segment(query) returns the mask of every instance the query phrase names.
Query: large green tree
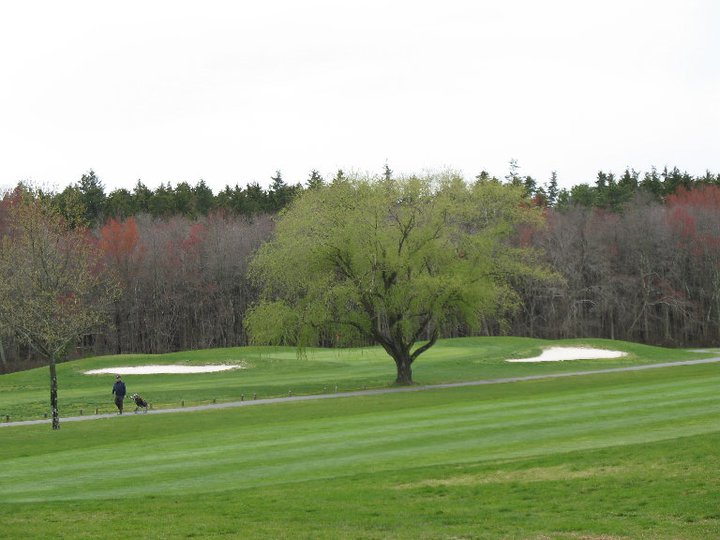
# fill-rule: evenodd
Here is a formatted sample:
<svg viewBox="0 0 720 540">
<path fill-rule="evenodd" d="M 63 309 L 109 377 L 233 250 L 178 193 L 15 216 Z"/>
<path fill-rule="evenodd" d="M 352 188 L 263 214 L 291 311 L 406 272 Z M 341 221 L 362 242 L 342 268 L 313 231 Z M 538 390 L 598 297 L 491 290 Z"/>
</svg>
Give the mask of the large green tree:
<svg viewBox="0 0 720 540">
<path fill-rule="evenodd" d="M 450 173 L 423 177 L 363 179 L 337 179 L 332 183 L 304 193 L 279 218 L 275 238 L 260 249 L 250 268 L 261 289 L 261 300 L 245 318 L 251 336 L 257 343 L 313 344 L 328 336 L 357 337 L 380 344 L 396 363 L 398 384 L 412 384 L 412 363 L 435 343 L 444 327 L 457 322 L 477 329 L 485 317 L 513 306 L 518 298 L 510 286 L 513 276 L 542 272 L 532 264 L 529 250 L 512 246 L 510 240 L 520 224 L 537 223 L 541 216 L 524 202 L 522 186 L 507 186 L 495 181 L 479 181 L 469 185 L 456 175 Z"/>
<path fill-rule="evenodd" d="M 49 205 L 24 193 L 18 193 L 10 207 L 8 225 L 0 237 L 0 316 L 3 327 L 11 330 L 49 361 L 50 377 L 50 399 L 53 429 L 59 429 L 57 363 L 64 360 L 70 349 L 82 335 L 93 330 L 105 320 L 111 302 L 116 293 L 115 281 L 102 269 L 98 252 L 88 232 L 80 227 L 71 228 L 63 217 Z"/>
</svg>

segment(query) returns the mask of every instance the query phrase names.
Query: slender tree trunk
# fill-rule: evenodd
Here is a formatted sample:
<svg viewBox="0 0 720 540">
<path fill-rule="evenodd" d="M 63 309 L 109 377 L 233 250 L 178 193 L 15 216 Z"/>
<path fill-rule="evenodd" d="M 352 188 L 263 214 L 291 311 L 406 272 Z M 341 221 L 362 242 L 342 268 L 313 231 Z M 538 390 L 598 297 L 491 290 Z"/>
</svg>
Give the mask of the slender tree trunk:
<svg viewBox="0 0 720 540">
<path fill-rule="evenodd" d="M 119 302 L 118 300 L 115 304 L 115 318 L 116 340 L 116 354 L 122 354 L 121 337 L 121 314 Z"/>
<path fill-rule="evenodd" d="M 0 362 L 4 366 L 2 367 L 7 368 L 7 361 L 2 341 L 2 339 L 0 336 Z"/>
<path fill-rule="evenodd" d="M 50 360 L 49 371 L 50 369 L 50 398 L 52 413 L 52 429 L 56 430 L 60 429 L 59 415 L 58 410 L 57 384 L 56 361 L 54 355 Z"/>
<path fill-rule="evenodd" d="M 716 329 L 718 334 L 718 338 L 720 338 L 720 295 L 716 295 L 716 309 L 718 313 L 718 324 Z M 717 276 L 715 280 L 714 280 L 716 285 L 720 282 L 720 278 L 719 280 Z M 717 287 L 714 289 L 717 290 Z M 710 332 L 707 333 L 710 334 Z"/>
</svg>

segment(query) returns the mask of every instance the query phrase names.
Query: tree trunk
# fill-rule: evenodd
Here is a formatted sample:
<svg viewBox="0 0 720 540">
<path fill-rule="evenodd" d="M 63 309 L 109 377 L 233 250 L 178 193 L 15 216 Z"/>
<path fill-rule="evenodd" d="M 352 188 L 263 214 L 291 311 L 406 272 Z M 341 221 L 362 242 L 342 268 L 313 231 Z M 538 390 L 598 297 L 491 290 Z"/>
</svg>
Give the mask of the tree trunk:
<svg viewBox="0 0 720 540">
<path fill-rule="evenodd" d="M 394 358 L 397 369 L 397 373 L 396 384 L 403 385 L 413 385 L 412 374 L 412 362 L 408 353 L 398 357 Z"/>
<path fill-rule="evenodd" d="M 116 340 L 116 354 L 122 354 L 121 337 L 121 314 L 119 302 L 115 302 L 115 318 Z"/>
<path fill-rule="evenodd" d="M 7 369 L 7 361 L 2 341 L 2 339 L 0 336 L 0 364 L 1 362 L 6 371 Z"/>
<path fill-rule="evenodd" d="M 60 429 L 59 415 L 58 410 L 57 387 L 57 383 L 56 362 L 54 356 L 50 360 L 49 370 L 50 368 L 50 398 L 52 413 L 52 429 L 56 430 Z"/>
</svg>

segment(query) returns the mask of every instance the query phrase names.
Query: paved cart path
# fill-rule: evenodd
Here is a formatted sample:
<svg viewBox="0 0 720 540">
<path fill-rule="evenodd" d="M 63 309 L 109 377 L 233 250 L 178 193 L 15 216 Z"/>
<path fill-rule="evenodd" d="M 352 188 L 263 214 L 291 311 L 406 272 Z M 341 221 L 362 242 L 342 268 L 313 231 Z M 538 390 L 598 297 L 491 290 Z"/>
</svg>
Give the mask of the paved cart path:
<svg viewBox="0 0 720 540">
<path fill-rule="evenodd" d="M 333 393 L 270 398 L 183 407 L 151 410 L 150 415 L 221 409 L 277 403 L 376 395 L 406 392 L 415 392 L 435 389 L 465 387 L 526 381 L 611 373 L 639 371 L 651 369 L 692 365 L 716 363 L 720 362 L 720 357 L 713 358 L 633 366 L 627 367 L 562 373 L 503 378 L 429 385 L 420 385 L 407 387 L 385 388 Z M 120 416 L 116 413 L 68 417 L 61 417 L 61 423 L 94 420 L 106 418 L 125 418 L 135 416 L 132 412 Z M 34 420 L 0 423 L 0 427 L 43 424 L 51 424 L 51 419 Z"/>
</svg>

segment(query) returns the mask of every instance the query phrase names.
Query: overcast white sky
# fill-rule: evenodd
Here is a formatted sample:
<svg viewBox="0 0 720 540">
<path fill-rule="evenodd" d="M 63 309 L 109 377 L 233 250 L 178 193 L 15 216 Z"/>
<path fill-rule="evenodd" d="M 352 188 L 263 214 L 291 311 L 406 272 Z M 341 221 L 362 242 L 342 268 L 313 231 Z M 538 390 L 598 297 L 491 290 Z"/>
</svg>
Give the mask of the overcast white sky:
<svg viewBox="0 0 720 540">
<path fill-rule="evenodd" d="M 0 189 L 24 180 L 60 189 L 93 168 L 108 190 L 133 187 L 138 179 L 153 189 L 161 182 L 206 181 L 216 192 L 226 186 L 257 181 L 266 186 L 277 169 L 289 183 L 304 182 L 313 168 L 330 178 L 337 169 L 380 172 L 386 161 L 394 171 L 408 173 L 451 166 L 471 178 L 483 169 L 504 177 L 510 159 L 517 159 L 522 173 L 545 182 L 556 169 L 563 187 L 594 181 L 598 169 L 620 173 L 628 166 L 641 170 L 673 164 L 693 174 L 720 172 L 720 9 L 716 0 L 439 0 L 169 1 L 27 0 L 0 4 Z"/>
</svg>

